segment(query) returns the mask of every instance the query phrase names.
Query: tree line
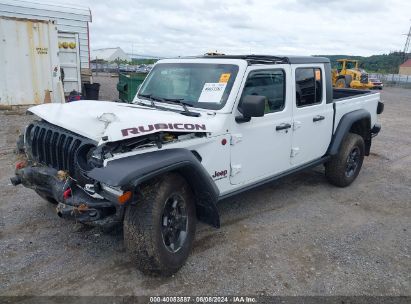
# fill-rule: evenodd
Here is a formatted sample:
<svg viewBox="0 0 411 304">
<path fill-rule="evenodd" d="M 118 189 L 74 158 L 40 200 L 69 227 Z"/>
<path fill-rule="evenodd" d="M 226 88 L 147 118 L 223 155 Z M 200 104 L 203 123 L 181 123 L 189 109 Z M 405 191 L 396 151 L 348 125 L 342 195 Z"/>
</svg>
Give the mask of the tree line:
<svg viewBox="0 0 411 304">
<path fill-rule="evenodd" d="M 339 55 L 320 55 L 318 56 L 330 58 L 331 64 L 334 69 L 337 64 L 337 59 L 348 59 L 359 60 L 360 67 L 364 69 L 368 72 L 374 73 L 395 74 L 399 73 L 399 67 L 404 61 L 404 53 L 397 51 L 388 54 L 376 55 L 365 57 L 361 56 Z M 411 56 L 405 56 L 409 58 L 411 57 Z"/>
<path fill-rule="evenodd" d="M 362 56 L 342 55 L 315 55 L 318 56 L 325 57 L 329 58 L 331 62 L 332 68 L 336 67 L 338 59 L 349 59 L 358 60 L 360 64 L 360 67 L 364 69 L 368 72 L 374 73 L 395 74 L 399 73 L 399 67 L 404 61 L 404 53 L 400 51 L 395 51 L 388 54 L 374 55 L 366 57 Z M 114 63 L 119 64 L 130 64 L 134 65 L 147 64 L 154 64 L 158 59 L 137 59 L 133 58 L 132 61 L 120 60 L 115 60 Z M 405 58 L 411 58 L 411 53 L 409 53 Z"/>
</svg>

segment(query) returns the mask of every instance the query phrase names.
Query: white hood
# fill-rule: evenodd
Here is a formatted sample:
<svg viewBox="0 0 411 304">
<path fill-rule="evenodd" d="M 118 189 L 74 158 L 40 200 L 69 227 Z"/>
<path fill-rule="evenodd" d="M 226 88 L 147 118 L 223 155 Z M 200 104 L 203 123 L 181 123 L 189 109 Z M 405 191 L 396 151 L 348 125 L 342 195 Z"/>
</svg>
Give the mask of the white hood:
<svg viewBox="0 0 411 304">
<path fill-rule="evenodd" d="M 105 142 L 122 140 L 128 138 L 136 137 L 161 131 L 184 132 L 214 132 L 218 131 L 218 125 L 215 116 L 202 112 L 200 117 L 192 117 L 183 115 L 177 112 L 167 111 L 130 104 L 100 101 L 82 100 L 64 104 L 43 104 L 30 108 L 29 111 L 43 119 L 53 124 L 99 142 L 101 141 L 102 137 L 107 137 Z"/>
</svg>

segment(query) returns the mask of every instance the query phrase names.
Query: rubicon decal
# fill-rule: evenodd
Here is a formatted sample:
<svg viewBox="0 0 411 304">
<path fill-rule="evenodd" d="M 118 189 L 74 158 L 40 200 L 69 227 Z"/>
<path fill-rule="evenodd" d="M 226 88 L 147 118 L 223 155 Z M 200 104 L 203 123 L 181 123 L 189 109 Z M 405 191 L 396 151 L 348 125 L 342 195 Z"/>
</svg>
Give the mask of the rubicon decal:
<svg viewBox="0 0 411 304">
<path fill-rule="evenodd" d="M 122 135 L 125 137 L 131 134 L 147 133 L 156 130 L 172 130 L 195 131 L 206 131 L 206 126 L 203 124 L 181 123 L 158 123 L 156 124 L 151 124 L 143 126 L 134 127 L 123 129 L 121 131 Z"/>
<path fill-rule="evenodd" d="M 215 180 L 219 180 L 227 177 L 228 170 L 227 172 L 227 170 L 223 170 L 221 171 L 215 171 L 215 172 L 212 176 L 213 179 Z"/>
</svg>

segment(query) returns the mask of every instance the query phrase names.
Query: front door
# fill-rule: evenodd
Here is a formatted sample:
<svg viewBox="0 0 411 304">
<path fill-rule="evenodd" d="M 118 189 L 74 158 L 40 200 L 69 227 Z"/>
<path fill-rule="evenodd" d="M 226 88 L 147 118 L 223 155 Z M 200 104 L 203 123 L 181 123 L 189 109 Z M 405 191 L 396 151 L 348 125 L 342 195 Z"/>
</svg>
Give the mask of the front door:
<svg viewBox="0 0 411 304">
<path fill-rule="evenodd" d="M 230 180 L 231 184 L 248 184 L 266 177 L 285 171 L 290 168 L 290 152 L 292 136 L 292 103 L 293 99 L 292 90 L 292 86 L 288 85 L 291 80 L 290 65 L 276 65 L 275 68 L 268 68 L 262 69 L 257 66 L 250 67 L 242 87 L 242 93 L 239 97 L 238 108 L 234 110 L 240 115 L 241 107 L 241 99 L 247 95 L 260 95 L 266 97 L 266 102 L 265 115 L 262 117 L 254 117 L 248 122 L 238 123 L 233 120 L 232 124 L 231 153 L 231 165 Z"/>
</svg>

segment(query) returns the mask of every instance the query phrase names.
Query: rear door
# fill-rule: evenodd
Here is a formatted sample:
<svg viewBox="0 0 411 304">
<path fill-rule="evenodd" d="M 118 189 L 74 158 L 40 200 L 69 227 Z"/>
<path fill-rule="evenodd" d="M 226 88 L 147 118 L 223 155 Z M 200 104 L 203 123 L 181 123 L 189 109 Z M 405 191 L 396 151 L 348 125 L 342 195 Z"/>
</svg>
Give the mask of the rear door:
<svg viewBox="0 0 411 304">
<path fill-rule="evenodd" d="M 249 67 L 246 77 L 239 95 L 239 108 L 241 108 L 241 99 L 247 95 L 260 95 L 266 97 L 266 102 L 265 115 L 262 117 L 254 117 L 248 122 L 238 123 L 233 119 L 232 125 L 231 152 L 231 165 L 230 180 L 231 184 L 247 184 L 290 169 L 290 153 L 292 134 L 291 128 L 292 124 L 292 104 L 293 98 L 291 70 L 289 65 L 276 65 L 275 67 L 263 68 L 256 65 Z M 235 110 L 239 116 L 241 115 L 237 108 Z"/>
<path fill-rule="evenodd" d="M 293 65 L 292 69 L 294 77 L 294 81 L 295 91 L 293 95 L 293 131 L 291 153 L 291 165 L 296 166 L 301 165 L 322 157 L 326 152 L 330 142 L 332 134 L 333 112 L 332 103 L 326 104 L 326 91 L 324 70 L 321 64 L 317 65 Z"/>
</svg>

